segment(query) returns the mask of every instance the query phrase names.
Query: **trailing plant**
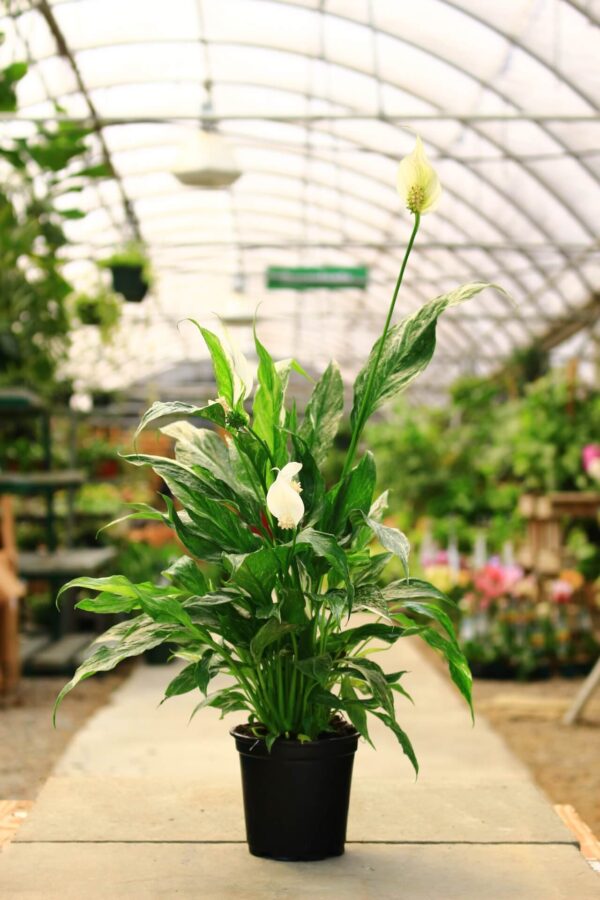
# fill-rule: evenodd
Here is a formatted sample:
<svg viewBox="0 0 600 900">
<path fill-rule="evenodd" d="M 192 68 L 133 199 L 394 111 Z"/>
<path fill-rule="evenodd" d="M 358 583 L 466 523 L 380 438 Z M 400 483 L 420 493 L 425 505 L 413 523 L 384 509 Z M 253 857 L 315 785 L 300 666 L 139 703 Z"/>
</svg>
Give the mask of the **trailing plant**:
<svg viewBox="0 0 600 900">
<path fill-rule="evenodd" d="M 76 295 L 73 301 L 74 315 L 81 325 L 98 326 L 103 343 L 109 342 L 121 319 L 122 311 L 122 301 L 112 292 L 101 288 L 95 295 L 83 294 Z"/>
<path fill-rule="evenodd" d="M 70 324 L 67 299 L 74 289 L 63 274 L 63 255 L 68 242 L 64 227 L 66 222 L 83 218 L 85 213 L 67 199 L 80 192 L 91 179 L 106 177 L 110 172 L 105 165 L 89 166 L 85 159 L 89 151 L 87 140 L 90 131 L 65 119 L 49 123 L 39 123 L 34 135 L 27 138 L 4 136 L 0 139 L 0 164 L 3 168 L 0 193 L 0 384 L 25 385 L 45 395 L 55 392 L 57 368 L 68 352 Z M 17 108 L 16 87 L 27 71 L 26 63 L 16 62 L 0 72 L 0 111 L 13 111 Z"/>
<path fill-rule="evenodd" d="M 62 589 L 85 588 L 97 592 L 77 605 L 98 613 L 129 613 L 134 617 L 110 628 L 58 697 L 56 706 L 81 680 L 168 641 L 187 664 L 166 688 L 166 697 L 198 691 L 204 696 L 197 705 L 247 713 L 257 735 L 265 738 L 269 747 L 279 736 L 310 741 L 335 728 L 336 715 L 342 712 L 368 741 L 370 716 L 378 719 L 391 729 L 416 770 L 417 760 L 409 738 L 398 721 L 394 699 L 407 697 L 403 671 L 386 672 L 369 656 L 379 645 L 389 646 L 406 637 L 417 636 L 445 658 L 453 682 L 471 706 L 471 675 L 447 611 L 452 602 L 430 583 L 410 576 L 408 540 L 398 529 L 382 524 L 388 494 L 377 494 L 374 455 L 359 448 L 367 419 L 385 402 L 400 393 L 425 369 L 435 352 L 437 320 L 447 308 L 468 300 L 489 285 L 482 283 L 467 284 L 434 299 L 394 325 L 392 319 L 405 268 L 424 213 L 434 207 L 440 186 L 419 142 L 414 152 L 401 163 L 399 185 L 415 221 L 382 333 L 354 383 L 350 438 L 339 479 L 328 488 L 321 474 L 344 412 L 344 392 L 339 368 L 332 361 L 316 384 L 303 416 L 286 398 L 290 370 L 302 371 L 294 361 L 275 362 L 256 335 L 257 385 L 250 413 L 245 408 L 253 386 L 247 364 L 239 351 L 222 343 L 215 333 L 197 325 L 212 359 L 219 398 L 202 406 L 181 402 L 155 403 L 145 414 L 137 431 L 166 416 L 187 418 L 161 429 L 175 441 L 175 459 L 133 452 L 126 457 L 133 466 L 150 466 L 170 488 L 161 510 L 139 503 L 129 516 L 165 522 L 188 551 L 164 571 L 167 584 L 135 583 L 119 574 L 99 579 L 77 578 Z M 381 587 L 378 576 L 393 556 L 401 561 L 403 576 Z M 208 578 L 197 563 L 202 559 L 221 570 L 217 579 Z M 220 672 L 234 679 L 210 692 L 210 682 Z M 211 424 L 226 434 L 192 425 L 190 419 Z"/>
</svg>

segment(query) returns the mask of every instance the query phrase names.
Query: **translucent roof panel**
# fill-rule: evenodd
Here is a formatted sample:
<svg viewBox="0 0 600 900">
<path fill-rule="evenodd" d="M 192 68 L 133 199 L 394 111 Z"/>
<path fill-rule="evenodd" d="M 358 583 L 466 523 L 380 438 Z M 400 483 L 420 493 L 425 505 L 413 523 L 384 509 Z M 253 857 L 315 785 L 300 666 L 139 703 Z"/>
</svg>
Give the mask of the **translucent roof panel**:
<svg viewBox="0 0 600 900">
<path fill-rule="evenodd" d="M 29 58 L 30 71 L 19 87 L 18 123 L 6 117 L 0 126 L 9 134 L 35 120 L 54 117 L 57 102 L 68 116 L 92 122 L 99 135 L 90 141 L 90 160 L 100 161 L 106 151 L 118 177 L 87 188 L 79 199 L 88 216 L 70 223 L 69 274 L 83 287 L 93 278 L 94 262 L 131 237 L 145 241 L 158 277 L 152 296 L 128 316 L 114 350 L 86 372 L 76 360 L 98 360 L 104 351 L 87 333 L 77 336 L 72 366 L 81 378 L 127 382 L 204 353 L 193 335 L 176 325 L 186 315 L 210 324 L 217 312 L 236 322 L 241 341 L 249 345 L 248 321 L 259 303 L 261 329 L 279 356 L 295 355 L 307 368 L 320 369 L 331 355 L 337 357 L 348 380 L 356 373 L 380 330 L 411 224 L 395 189 L 396 167 L 420 133 L 445 189 L 439 210 L 425 217 L 398 304 L 398 316 L 462 281 L 496 281 L 510 292 L 515 305 L 493 289 L 447 315 L 438 331 L 438 352 L 418 390 L 438 394 L 460 372 L 494 373 L 514 350 L 538 339 L 561 361 L 567 352 L 591 354 L 592 338 L 575 340 L 575 330 L 594 336 L 599 304 L 600 252 L 597 229 L 600 207 L 600 48 L 598 3 L 566 0 L 514 0 L 509 4 L 456 0 L 420 0 L 418 5 L 385 0 L 169 0 L 50 0 L 46 3 L 18 0 L 0 22 L 7 39 L 0 49 L 2 63 Z M 181 145 L 198 127 L 209 86 L 212 122 L 233 146 L 243 176 L 228 190 L 204 191 L 181 185 L 171 173 Z M 369 290 L 295 292 L 265 289 L 267 266 L 360 265 L 369 266 Z M 117 353 L 127 354 L 128 366 L 113 364 Z"/>
</svg>

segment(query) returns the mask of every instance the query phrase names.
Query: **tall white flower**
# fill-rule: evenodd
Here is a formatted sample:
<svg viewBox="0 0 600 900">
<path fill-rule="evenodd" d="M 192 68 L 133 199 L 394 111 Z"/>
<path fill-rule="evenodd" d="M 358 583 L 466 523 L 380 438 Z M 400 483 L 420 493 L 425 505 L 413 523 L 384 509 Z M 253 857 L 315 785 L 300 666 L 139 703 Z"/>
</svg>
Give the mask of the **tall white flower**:
<svg viewBox="0 0 600 900">
<path fill-rule="evenodd" d="M 437 174 L 431 165 L 426 155 L 421 139 L 417 136 L 415 148 L 410 154 L 402 159 L 399 165 L 397 180 L 397 189 L 410 212 L 422 215 L 435 209 L 441 195 L 441 186 Z"/>
<path fill-rule="evenodd" d="M 275 480 L 269 489 L 266 500 L 268 509 L 277 520 L 280 527 L 284 529 L 296 528 L 304 514 L 304 504 L 300 496 L 301 484 L 294 478 L 302 468 L 302 463 L 290 462 L 279 471 Z"/>
</svg>

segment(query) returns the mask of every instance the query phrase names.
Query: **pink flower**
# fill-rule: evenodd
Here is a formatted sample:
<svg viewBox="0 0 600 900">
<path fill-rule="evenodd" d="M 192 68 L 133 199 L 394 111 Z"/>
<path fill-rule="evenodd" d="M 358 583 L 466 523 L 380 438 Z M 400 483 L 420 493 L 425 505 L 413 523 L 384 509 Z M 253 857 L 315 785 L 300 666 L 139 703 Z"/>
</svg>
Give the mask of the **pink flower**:
<svg viewBox="0 0 600 900">
<path fill-rule="evenodd" d="M 574 590 L 572 585 L 565 580 L 557 579 L 551 583 L 551 595 L 554 602 L 558 604 L 566 604 L 571 600 Z"/>
<path fill-rule="evenodd" d="M 493 558 L 482 568 L 475 573 L 474 584 L 477 590 L 484 595 L 487 600 L 493 600 L 511 592 L 523 577 L 523 570 L 518 565 L 503 565 L 497 558 Z"/>
<path fill-rule="evenodd" d="M 589 444 L 584 447 L 582 451 L 582 459 L 583 467 L 586 473 L 595 480 L 600 481 L 600 444 Z"/>
<path fill-rule="evenodd" d="M 582 455 L 583 467 L 587 472 L 591 463 L 596 460 L 600 460 L 600 444 L 589 444 L 584 447 L 582 451 Z"/>
<path fill-rule="evenodd" d="M 503 569 L 500 565 L 491 562 L 487 564 L 475 574 L 474 581 L 476 589 L 482 593 L 487 600 L 496 599 L 501 596 L 505 591 L 505 579 Z"/>
</svg>

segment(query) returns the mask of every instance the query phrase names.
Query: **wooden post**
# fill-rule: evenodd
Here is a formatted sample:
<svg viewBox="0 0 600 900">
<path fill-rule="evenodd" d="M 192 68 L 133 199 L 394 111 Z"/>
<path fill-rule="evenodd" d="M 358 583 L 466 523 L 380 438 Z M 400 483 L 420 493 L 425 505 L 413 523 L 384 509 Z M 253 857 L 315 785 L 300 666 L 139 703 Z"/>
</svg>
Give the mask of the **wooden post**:
<svg viewBox="0 0 600 900">
<path fill-rule="evenodd" d="M 600 657 L 591 672 L 587 676 L 569 709 L 567 711 L 563 719 L 563 724 L 568 725 L 573 725 L 584 710 L 585 706 L 600 683 Z"/>
<path fill-rule="evenodd" d="M 5 696 L 15 689 L 20 677 L 19 637 L 19 601 L 25 592 L 24 584 L 15 575 L 16 561 L 16 547 L 14 531 L 14 520 L 12 508 L 12 498 L 5 495 L 0 498 L 0 533 L 3 547 L 0 551 L 0 696 Z"/>
</svg>

